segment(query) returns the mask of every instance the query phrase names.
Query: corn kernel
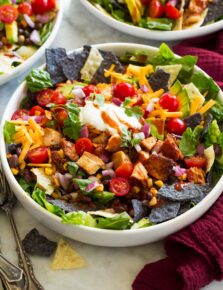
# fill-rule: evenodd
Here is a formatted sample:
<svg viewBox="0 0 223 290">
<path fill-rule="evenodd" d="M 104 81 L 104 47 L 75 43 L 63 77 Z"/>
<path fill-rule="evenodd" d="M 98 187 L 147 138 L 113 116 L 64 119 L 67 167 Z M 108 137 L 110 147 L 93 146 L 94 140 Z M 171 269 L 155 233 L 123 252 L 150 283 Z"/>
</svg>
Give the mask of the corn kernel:
<svg viewBox="0 0 223 290">
<path fill-rule="evenodd" d="M 156 196 L 158 192 L 156 188 L 152 187 L 150 190 L 150 192 L 154 195 L 152 196 Z"/>
<path fill-rule="evenodd" d="M 53 173 L 53 169 L 51 168 L 45 168 L 45 174 L 51 176 Z"/>
<path fill-rule="evenodd" d="M 163 185 L 163 181 L 161 180 L 157 180 L 156 182 L 155 180 L 155 185 L 157 185 L 160 189 Z"/>
<path fill-rule="evenodd" d="M 67 170 L 67 165 L 68 167 L 67 162 L 66 164 L 65 162 L 63 166 L 64 170 Z"/>
<path fill-rule="evenodd" d="M 54 175 L 52 179 L 54 185 L 57 187 L 61 186 L 60 185 L 59 181 Z"/>
<path fill-rule="evenodd" d="M 59 151 L 58 149 L 58 153 L 61 158 L 64 158 L 64 152 L 61 148 Z"/>
<path fill-rule="evenodd" d="M 153 185 L 153 181 L 152 178 L 148 178 L 147 180 L 147 184 L 150 189 Z"/>
<path fill-rule="evenodd" d="M 13 174 L 13 175 L 17 175 L 19 172 L 19 170 L 15 168 L 11 168 L 11 170 Z"/>
<path fill-rule="evenodd" d="M 98 173 L 96 176 L 96 178 L 100 180 L 102 178 L 102 174 Z"/>
<path fill-rule="evenodd" d="M 104 189 L 104 185 L 103 184 L 99 184 L 96 188 L 96 190 L 102 192 Z"/>
<path fill-rule="evenodd" d="M 20 169 L 23 170 L 26 166 L 25 160 L 24 162 L 23 160 L 20 164 Z"/>
<path fill-rule="evenodd" d="M 155 206 L 157 203 L 157 198 L 156 197 L 152 197 L 152 198 L 149 202 L 149 206 Z"/>
<path fill-rule="evenodd" d="M 133 186 L 132 190 L 134 193 L 138 193 L 140 190 L 141 189 L 137 186 Z"/>
</svg>

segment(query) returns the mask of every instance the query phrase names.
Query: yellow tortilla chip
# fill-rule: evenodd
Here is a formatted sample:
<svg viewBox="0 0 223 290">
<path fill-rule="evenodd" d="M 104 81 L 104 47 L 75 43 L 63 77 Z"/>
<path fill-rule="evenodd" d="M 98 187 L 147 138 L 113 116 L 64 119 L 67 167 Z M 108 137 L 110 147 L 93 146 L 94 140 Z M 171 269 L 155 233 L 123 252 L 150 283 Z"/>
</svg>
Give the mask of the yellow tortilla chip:
<svg viewBox="0 0 223 290">
<path fill-rule="evenodd" d="M 62 239 L 60 239 L 58 243 L 58 244 L 55 255 L 50 266 L 52 270 L 53 270 L 74 269 L 79 268 L 86 266 L 86 261 L 74 250 L 71 247 L 67 242 Z"/>
</svg>

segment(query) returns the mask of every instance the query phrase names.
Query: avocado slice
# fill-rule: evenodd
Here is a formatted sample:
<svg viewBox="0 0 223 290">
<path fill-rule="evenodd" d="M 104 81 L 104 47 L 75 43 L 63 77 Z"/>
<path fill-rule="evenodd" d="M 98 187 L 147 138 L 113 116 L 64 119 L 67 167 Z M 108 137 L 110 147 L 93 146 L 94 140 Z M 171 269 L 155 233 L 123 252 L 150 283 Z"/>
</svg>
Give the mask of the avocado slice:
<svg viewBox="0 0 223 290">
<path fill-rule="evenodd" d="M 191 104 L 195 99 L 199 99 L 199 104 L 197 108 L 199 110 L 202 106 L 205 101 L 205 99 L 203 95 L 202 95 L 198 89 L 193 83 L 189 83 L 189 84 L 184 85 L 184 89 L 187 91 Z"/>
<path fill-rule="evenodd" d="M 157 65 L 156 70 L 161 69 L 165 72 L 169 74 L 170 75 L 168 83 L 168 89 L 170 89 L 170 88 L 174 82 L 177 78 L 179 73 L 182 68 L 182 65 L 180 64 L 171 64 L 173 65 L 168 65 L 158 66 Z"/>
<path fill-rule="evenodd" d="M 175 95 L 176 95 L 179 102 L 179 112 L 180 110 L 183 114 L 182 118 L 183 117 L 186 117 L 190 112 L 190 101 L 187 90 L 186 90 L 180 82 L 180 81 L 177 80 L 171 88 L 170 87 L 170 92 Z"/>
<path fill-rule="evenodd" d="M 18 41 L 18 26 L 16 21 L 11 22 L 13 23 L 7 24 L 6 22 L 5 27 L 6 37 L 9 42 L 12 43 L 17 43 Z"/>
</svg>

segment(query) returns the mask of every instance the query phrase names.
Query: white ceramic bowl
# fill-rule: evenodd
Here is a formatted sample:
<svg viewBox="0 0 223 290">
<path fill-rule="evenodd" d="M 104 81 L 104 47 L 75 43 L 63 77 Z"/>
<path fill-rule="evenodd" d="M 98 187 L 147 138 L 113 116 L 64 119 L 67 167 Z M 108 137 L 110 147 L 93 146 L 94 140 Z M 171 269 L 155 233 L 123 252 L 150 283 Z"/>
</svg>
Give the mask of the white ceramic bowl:
<svg viewBox="0 0 223 290">
<path fill-rule="evenodd" d="M 131 35 L 142 38 L 163 41 L 173 41 L 196 37 L 206 35 L 222 29 L 223 27 L 223 20 L 204 26 L 200 27 L 192 28 L 184 30 L 172 31 L 165 31 L 151 30 L 142 28 L 119 21 L 108 15 L 107 15 L 99 10 L 92 4 L 87 0 L 80 0 L 81 2 L 89 11 L 106 24 L 118 30 Z"/>
<path fill-rule="evenodd" d="M 51 45 L 54 40 L 56 36 L 62 21 L 64 4 L 63 0 L 58 0 L 59 6 L 59 10 L 56 17 L 54 21 L 54 25 L 50 35 L 48 38 L 40 48 L 29 58 L 20 65 L 13 69 L 9 72 L 5 74 L 0 76 L 0 86 L 10 81 L 24 71 L 28 69 L 36 62 L 41 58 L 44 53 L 46 48 L 47 48 Z"/>
<path fill-rule="evenodd" d="M 12 173 L 8 164 L 6 156 L 6 148 L 3 136 L 3 126 L 5 121 L 10 119 L 12 114 L 18 107 L 25 94 L 26 88 L 26 84 L 24 81 L 14 93 L 9 102 L 6 108 L 2 119 L 0 135 L 0 152 L 3 169 L 10 184 L 17 197 L 30 214 L 34 216 L 37 220 L 46 226 L 59 233 L 72 239 L 91 244 L 102 246 L 122 247 L 139 245 L 156 241 L 164 238 L 168 235 L 173 233 L 192 223 L 208 210 L 222 192 L 223 184 L 223 176 L 210 193 L 197 205 L 185 213 L 173 219 L 151 227 L 133 230 L 110 230 L 93 228 L 82 226 L 78 226 L 66 224 L 62 224 L 60 218 L 52 214 L 40 206 L 20 187 Z M 143 45 L 126 43 L 117 43 L 109 44 L 98 44 L 96 47 L 105 50 L 113 51 L 115 54 L 119 55 L 123 54 L 127 51 L 143 50 L 155 55 L 159 49 L 152 47 Z M 223 93 L 220 91 L 219 96 L 223 102 Z M 200 70 L 197 66 L 195 70 Z"/>
</svg>

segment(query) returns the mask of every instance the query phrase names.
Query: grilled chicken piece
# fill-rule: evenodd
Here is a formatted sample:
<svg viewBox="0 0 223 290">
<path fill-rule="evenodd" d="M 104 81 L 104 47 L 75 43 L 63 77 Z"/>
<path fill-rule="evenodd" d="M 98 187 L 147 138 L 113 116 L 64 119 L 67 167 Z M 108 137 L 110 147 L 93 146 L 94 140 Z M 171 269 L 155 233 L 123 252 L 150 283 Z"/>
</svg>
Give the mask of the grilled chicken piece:
<svg viewBox="0 0 223 290">
<path fill-rule="evenodd" d="M 43 142 L 45 146 L 50 146 L 60 144 L 62 139 L 62 135 L 57 131 L 53 129 L 49 128 L 45 128 L 44 131 Z"/>
<path fill-rule="evenodd" d="M 149 151 L 148 152 L 152 150 L 155 145 L 157 141 L 157 139 L 156 138 L 152 136 L 152 137 L 147 138 L 143 140 L 140 144 L 145 151 Z"/>
<path fill-rule="evenodd" d="M 119 151 L 117 152 L 112 154 L 112 160 L 114 168 L 115 169 L 116 169 L 121 165 L 124 163 L 129 162 L 130 162 L 130 160 L 127 154 L 126 155 L 123 151 Z"/>
<path fill-rule="evenodd" d="M 75 144 L 69 141 L 67 141 L 64 137 L 61 141 L 62 148 L 64 152 L 65 156 L 66 156 L 72 160 L 73 161 L 77 161 L 79 157 L 77 153 L 76 154 Z"/>
<path fill-rule="evenodd" d="M 150 155 L 149 153 L 144 151 L 140 151 L 138 154 L 138 161 L 142 163 L 143 164 L 149 159 Z"/>
<path fill-rule="evenodd" d="M 176 138 L 175 138 L 170 134 L 168 134 L 167 137 L 164 142 L 160 150 L 160 151 L 164 156 L 174 160 L 175 161 L 180 160 L 178 159 L 183 159 L 183 155 L 181 151 L 177 145 L 176 142 Z"/>
<path fill-rule="evenodd" d="M 146 169 L 141 162 L 137 162 L 134 167 L 131 177 L 130 177 L 132 181 L 133 181 L 141 185 L 146 186 L 147 182 L 148 174 L 147 176 L 147 171 Z"/>
<path fill-rule="evenodd" d="M 121 139 L 119 135 L 118 134 L 114 134 L 116 135 L 113 135 L 109 138 L 108 143 L 105 149 L 110 152 L 117 152 L 115 151 L 120 150 L 121 143 Z"/>
<path fill-rule="evenodd" d="M 160 151 L 163 144 L 163 141 L 159 140 L 158 140 L 156 144 L 153 148 L 152 153 L 154 153 L 154 152 L 158 154 Z"/>
<path fill-rule="evenodd" d="M 92 139 L 92 142 L 96 144 L 105 145 L 107 143 L 108 139 L 108 135 L 104 132 L 102 133 L 98 136 Z"/>
<path fill-rule="evenodd" d="M 173 160 L 165 157 L 161 155 L 153 154 L 152 154 L 144 165 L 147 171 L 148 171 L 148 175 L 161 180 L 166 181 L 172 172 L 173 170 L 173 166 L 177 165 L 176 164 Z"/>
<path fill-rule="evenodd" d="M 97 156 L 86 151 L 82 155 L 77 162 L 78 165 L 83 169 L 90 175 L 91 175 L 95 174 L 98 170 L 104 166 L 104 162 L 98 157 Z"/>
<path fill-rule="evenodd" d="M 193 182 L 197 184 L 205 184 L 205 171 L 204 173 L 203 169 L 195 167 L 190 167 L 192 168 L 187 169 L 186 174 L 187 172 L 187 177 L 188 181 Z"/>
</svg>

